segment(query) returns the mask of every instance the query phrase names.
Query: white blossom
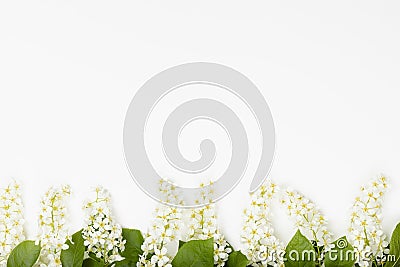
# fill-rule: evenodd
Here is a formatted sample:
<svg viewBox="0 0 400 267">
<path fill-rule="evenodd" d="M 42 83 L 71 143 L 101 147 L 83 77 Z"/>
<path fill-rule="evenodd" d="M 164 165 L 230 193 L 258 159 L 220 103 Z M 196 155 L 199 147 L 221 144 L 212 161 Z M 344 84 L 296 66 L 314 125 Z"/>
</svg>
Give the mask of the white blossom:
<svg viewBox="0 0 400 267">
<path fill-rule="evenodd" d="M 327 220 L 319 210 L 314 203 L 301 194 L 290 189 L 287 189 L 281 201 L 281 202 L 285 207 L 288 214 L 294 221 L 297 228 L 309 239 L 316 242 L 318 246 L 325 246 L 326 250 L 328 248 L 331 242 L 332 234 L 328 231 L 327 226 Z"/>
<path fill-rule="evenodd" d="M 42 250 L 36 266 L 45 267 L 55 267 L 62 266 L 60 257 L 62 249 L 67 249 L 68 247 L 65 243 L 69 236 L 68 230 L 66 224 L 66 197 L 70 195 L 70 186 L 62 186 L 64 187 L 56 188 L 52 187 L 47 191 L 41 201 L 41 210 L 39 216 L 39 234 L 36 243 L 41 245 Z"/>
<path fill-rule="evenodd" d="M 168 252 L 168 245 L 178 240 L 182 224 L 182 211 L 177 208 L 160 204 L 160 206 L 156 208 L 155 214 L 155 218 L 151 227 L 150 227 L 145 235 L 144 243 L 142 245 L 143 254 L 141 255 L 137 264 L 137 267 L 171 267 L 172 256 Z M 161 180 L 159 189 L 164 198 L 163 201 L 170 203 L 183 203 L 176 191 L 176 187 L 170 183 Z"/>
<path fill-rule="evenodd" d="M 372 266 L 374 260 L 378 260 L 377 256 L 381 256 L 388 246 L 388 242 L 386 240 L 386 236 L 383 232 L 382 227 L 382 207 L 383 197 L 387 187 L 387 181 L 385 177 L 382 177 L 372 180 L 368 185 L 361 188 L 361 193 L 355 200 L 351 214 L 349 232 L 349 241 L 353 246 L 358 254 L 357 263 L 361 266 Z"/>
<path fill-rule="evenodd" d="M 241 236 L 241 240 L 243 247 L 242 251 L 250 261 L 251 266 L 284 266 L 283 263 L 282 252 L 284 251 L 284 247 L 282 243 L 274 234 L 274 230 L 272 226 L 271 218 L 269 216 L 271 213 L 271 204 L 277 193 L 278 189 L 274 183 L 268 181 L 255 192 L 251 196 L 251 202 L 250 207 L 244 210 L 244 219 L 243 230 Z"/>
<path fill-rule="evenodd" d="M 24 240 L 24 233 L 23 226 L 24 222 L 22 209 L 23 207 L 20 190 L 20 185 L 15 181 L 3 189 L 0 189 L 0 267 L 5 267 L 7 264 L 7 259 L 13 248 L 17 245 Z"/>
<path fill-rule="evenodd" d="M 214 266 L 220 267 L 225 266 L 225 263 L 228 259 L 229 255 L 232 251 L 231 247 L 223 235 L 218 228 L 217 223 L 217 217 L 215 207 L 215 205 L 211 203 L 212 199 L 213 189 L 211 182 L 208 187 L 203 184 L 199 185 L 202 188 L 200 196 L 203 199 L 197 200 L 197 202 L 206 203 L 210 203 L 204 207 L 198 208 L 190 209 L 189 228 L 188 226 L 189 231 L 188 235 L 187 240 L 204 240 L 208 239 L 213 238 L 214 242 Z"/>
<path fill-rule="evenodd" d="M 95 199 L 87 202 L 84 206 L 85 214 L 85 226 L 82 232 L 82 234 L 87 253 L 93 253 L 98 259 L 102 260 L 106 265 L 121 259 L 119 253 L 125 249 L 125 241 L 122 236 L 122 227 L 116 223 L 112 215 L 110 204 L 110 195 L 103 187 L 97 187 L 95 190 Z"/>
</svg>

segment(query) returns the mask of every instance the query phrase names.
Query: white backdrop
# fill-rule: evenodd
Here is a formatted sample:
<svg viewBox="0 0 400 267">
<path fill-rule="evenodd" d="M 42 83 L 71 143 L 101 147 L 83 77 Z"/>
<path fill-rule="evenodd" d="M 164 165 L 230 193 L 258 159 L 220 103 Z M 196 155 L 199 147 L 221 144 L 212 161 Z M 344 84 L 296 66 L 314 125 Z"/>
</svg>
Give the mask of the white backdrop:
<svg viewBox="0 0 400 267">
<path fill-rule="evenodd" d="M 335 234 L 342 235 L 347 228 L 349 209 L 360 185 L 381 174 L 388 175 L 392 185 L 386 199 L 384 227 L 388 234 L 400 219 L 398 204 L 400 200 L 400 128 L 399 124 L 400 54 L 400 3 L 396 1 L 323 1 L 248 2 L 230 1 L 96 1 L 1 1 L 0 9 L 0 186 L 4 186 L 13 176 L 23 184 L 28 236 L 33 238 L 37 230 L 36 222 L 40 197 L 50 185 L 69 183 L 74 193 L 70 200 L 71 222 L 74 231 L 82 225 L 81 204 L 92 187 L 101 184 L 112 192 L 115 215 L 123 225 L 146 230 L 155 204 L 133 182 L 125 165 L 122 146 L 122 131 L 125 112 L 136 90 L 153 75 L 171 66 L 194 61 L 211 61 L 231 66 L 249 77 L 260 89 L 270 105 L 276 125 L 277 151 L 271 174 L 275 182 L 295 188 L 316 202 L 326 215 Z M 248 202 L 247 192 L 251 169 L 244 182 L 219 204 L 221 227 L 236 246 L 239 242 L 242 210 Z M 281 209 L 277 208 L 275 219 L 279 236 L 286 240 L 294 233 L 286 228 L 291 226 Z"/>
</svg>

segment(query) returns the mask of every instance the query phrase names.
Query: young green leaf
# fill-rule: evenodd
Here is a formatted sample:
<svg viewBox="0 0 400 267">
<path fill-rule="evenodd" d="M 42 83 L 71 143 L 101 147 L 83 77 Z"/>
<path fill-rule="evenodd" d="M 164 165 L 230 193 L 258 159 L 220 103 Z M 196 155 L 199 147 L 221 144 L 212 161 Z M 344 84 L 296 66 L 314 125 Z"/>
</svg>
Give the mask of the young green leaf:
<svg viewBox="0 0 400 267">
<path fill-rule="evenodd" d="M 14 248 L 9 257 L 7 263 L 7 267 L 32 267 L 36 262 L 37 261 L 40 254 L 41 248 L 39 245 L 35 245 L 35 241 L 31 241 L 27 240 L 29 241 L 24 241 Z"/>
<path fill-rule="evenodd" d="M 84 240 L 82 236 L 82 230 L 72 235 L 72 242 L 69 240 L 65 243 L 70 247 L 66 250 L 62 250 L 61 253 L 61 258 L 62 266 L 65 267 L 82 267 L 83 262 L 84 258 L 85 247 L 84 244 Z"/>
<path fill-rule="evenodd" d="M 122 231 L 122 235 L 123 237 L 126 241 L 125 246 L 125 250 L 121 252 L 121 256 L 127 259 L 132 260 L 137 262 L 139 259 L 139 255 L 143 254 L 142 247 L 142 245 L 144 241 L 142 233 L 138 230 L 132 229 L 123 228 Z"/>
<path fill-rule="evenodd" d="M 400 223 L 399 223 L 394 230 L 391 237 L 390 246 L 390 255 L 395 257 L 394 261 L 389 261 L 383 266 L 388 267 L 400 267 Z"/>
<path fill-rule="evenodd" d="M 88 258 L 83 261 L 82 267 L 105 267 L 105 264 L 102 263 L 95 260 L 91 258 Z"/>
<path fill-rule="evenodd" d="M 296 233 L 287 245 L 285 257 L 286 257 L 285 267 L 312 267 L 316 266 L 315 262 L 316 260 L 316 256 L 314 248 L 311 242 L 298 230 Z"/>
<path fill-rule="evenodd" d="M 214 267 L 214 243 L 213 238 L 205 240 L 196 240 L 190 241 L 182 245 L 177 254 L 172 262 L 173 267 Z"/>
<path fill-rule="evenodd" d="M 226 267 L 246 267 L 249 262 L 246 256 L 239 251 L 235 251 L 230 254 L 227 262 L 226 263 Z"/>
<path fill-rule="evenodd" d="M 356 262 L 354 251 L 354 249 L 351 244 L 349 244 L 345 236 L 344 236 L 332 243 L 334 246 L 330 251 L 325 254 L 325 260 L 324 258 L 325 267 L 350 267 L 354 266 L 355 260 Z"/>
</svg>

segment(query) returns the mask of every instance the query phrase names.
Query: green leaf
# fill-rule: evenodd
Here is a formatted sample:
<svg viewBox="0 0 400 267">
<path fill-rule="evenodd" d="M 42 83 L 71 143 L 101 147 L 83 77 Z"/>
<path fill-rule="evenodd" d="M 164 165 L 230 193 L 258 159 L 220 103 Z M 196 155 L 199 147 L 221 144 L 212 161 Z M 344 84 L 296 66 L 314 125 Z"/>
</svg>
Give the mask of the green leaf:
<svg viewBox="0 0 400 267">
<path fill-rule="evenodd" d="M 144 253 L 143 252 L 141 248 L 142 245 L 144 241 L 142 234 L 139 230 L 123 228 L 122 233 L 124 240 L 126 240 L 125 249 L 122 253 L 121 251 L 121 256 L 125 258 L 124 260 L 117 262 L 116 261 L 114 266 L 119 267 L 136 267 L 136 264 L 139 260 L 139 256 Z"/>
<path fill-rule="evenodd" d="M 345 236 L 344 236 L 332 243 L 334 246 L 330 251 L 325 254 L 325 260 L 324 258 L 325 267 L 350 267 L 354 266 L 355 260 L 356 262 L 354 251 L 354 249 L 351 244 L 349 244 Z"/>
<path fill-rule="evenodd" d="M 141 248 L 142 245 L 144 241 L 142 234 L 139 230 L 123 228 L 122 231 L 122 235 L 125 240 L 126 240 L 125 249 L 121 254 L 124 258 L 135 263 L 139 261 L 139 256 L 144 253 L 143 252 Z"/>
<path fill-rule="evenodd" d="M 179 249 L 187 242 L 180 240 L 179 240 Z"/>
<path fill-rule="evenodd" d="M 249 262 L 246 256 L 239 251 L 233 251 L 229 256 L 229 258 L 227 262 L 226 263 L 226 267 L 246 267 Z"/>
<path fill-rule="evenodd" d="M 214 267 L 214 258 L 213 260 L 214 252 L 214 247 L 213 249 L 214 243 L 213 238 L 205 240 L 196 240 L 190 241 L 182 245 L 177 254 L 172 262 L 172 267 Z"/>
<path fill-rule="evenodd" d="M 7 263 L 7 267 L 32 267 L 36 262 L 40 254 L 41 248 L 39 245 L 35 245 L 35 241 L 24 241 L 14 248 L 9 257 Z"/>
<path fill-rule="evenodd" d="M 391 237 L 390 246 L 390 251 L 389 255 L 392 257 L 395 257 L 394 261 L 389 261 L 383 266 L 388 267 L 392 267 L 392 266 L 396 267 L 400 267 L 400 223 L 399 223 L 394 230 Z"/>
<path fill-rule="evenodd" d="M 311 242 L 298 230 L 296 233 L 287 245 L 285 257 L 286 257 L 285 267 L 312 267 L 316 266 L 315 262 L 316 260 L 316 256 L 314 248 Z"/>
<path fill-rule="evenodd" d="M 127 259 L 124 259 L 124 260 L 116 262 L 111 266 L 120 267 L 137 267 L 137 262 L 132 261 Z"/>
<path fill-rule="evenodd" d="M 104 267 L 106 266 L 102 263 L 95 260 L 91 258 L 88 258 L 83 261 L 82 267 Z"/>
<path fill-rule="evenodd" d="M 83 262 L 84 258 L 85 247 L 84 244 L 84 240 L 82 236 L 82 230 L 72 235 L 72 242 L 69 240 L 65 243 L 70 247 L 66 250 L 62 250 L 61 254 L 61 258 L 62 266 L 65 267 L 82 267 Z"/>
</svg>

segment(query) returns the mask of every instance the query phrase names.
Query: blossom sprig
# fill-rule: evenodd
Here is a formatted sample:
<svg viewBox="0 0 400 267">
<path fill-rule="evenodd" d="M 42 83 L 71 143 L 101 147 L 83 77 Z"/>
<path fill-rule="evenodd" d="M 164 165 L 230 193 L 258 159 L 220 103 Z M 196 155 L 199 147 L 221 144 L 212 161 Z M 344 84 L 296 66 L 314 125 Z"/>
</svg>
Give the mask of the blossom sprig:
<svg viewBox="0 0 400 267">
<path fill-rule="evenodd" d="M 324 215 L 320 211 L 315 204 L 308 199 L 303 195 L 291 189 L 287 189 L 284 195 L 281 200 L 281 202 L 285 207 L 289 216 L 293 219 L 297 228 L 301 230 L 303 234 L 311 240 L 315 241 L 317 246 L 326 246 L 327 249 L 331 241 L 332 235 L 328 230 L 327 225 L 327 221 Z"/>
<path fill-rule="evenodd" d="M 214 266 L 220 267 L 225 266 L 225 264 L 228 259 L 229 255 L 232 251 L 232 248 L 226 240 L 224 236 L 220 231 L 217 224 L 217 217 L 216 213 L 215 204 L 211 203 L 213 191 L 211 182 L 208 187 L 203 184 L 199 185 L 202 189 L 200 195 L 202 203 L 210 203 L 203 207 L 199 208 L 191 209 L 190 213 L 189 222 L 189 231 L 187 240 L 206 240 L 213 237 L 214 243 Z"/>
<path fill-rule="evenodd" d="M 180 210 L 173 207 L 161 206 L 156 209 L 154 222 L 149 230 L 145 235 L 144 242 L 142 246 L 143 253 L 140 257 L 137 267 L 144 266 L 148 267 L 159 266 L 164 266 L 171 267 L 172 255 L 168 254 L 168 244 L 178 240 L 179 231 L 181 227 L 181 221 L 182 215 Z"/>
<path fill-rule="evenodd" d="M 270 218 L 272 201 L 275 198 L 279 188 L 273 183 L 268 181 L 255 192 L 251 196 L 251 203 L 249 207 L 244 210 L 244 220 L 243 229 L 241 237 L 241 241 L 243 246 L 243 252 L 250 262 L 250 266 L 283 266 L 283 260 L 282 256 L 284 249 L 282 242 L 274 235 L 274 229 Z"/>
<path fill-rule="evenodd" d="M 144 237 L 144 242 L 141 247 L 144 253 L 139 258 L 139 262 L 137 263 L 137 267 L 172 267 L 171 263 L 173 258 L 168 251 L 168 245 L 179 240 L 181 228 L 182 228 L 182 210 L 175 207 L 161 205 L 156 208 L 154 221 Z M 176 203 L 183 203 L 176 191 L 176 187 L 172 184 L 161 180 L 159 189 L 166 202 L 173 200 Z"/>
<path fill-rule="evenodd" d="M 7 265 L 7 259 L 13 248 L 25 239 L 23 226 L 24 222 L 23 213 L 23 206 L 21 198 L 20 185 L 15 181 L 5 188 L 0 190 L 0 266 L 2 267 Z"/>
<path fill-rule="evenodd" d="M 120 252 L 125 250 L 125 245 L 126 241 L 123 239 L 122 232 L 122 228 L 115 220 L 112 215 L 110 204 L 111 197 L 108 191 L 101 187 L 95 187 L 95 196 L 94 200 L 86 202 L 84 206 L 85 214 L 85 226 L 82 231 L 82 236 L 84 240 L 84 244 L 89 258 L 93 255 L 99 260 L 103 262 L 106 265 L 121 259 Z"/>
<path fill-rule="evenodd" d="M 69 240 L 69 232 L 66 223 L 67 208 L 66 205 L 66 199 L 70 194 L 70 186 L 63 186 L 61 187 L 52 187 L 47 191 L 41 201 L 41 208 L 39 216 L 39 234 L 36 243 L 41 245 L 41 251 L 40 256 L 36 266 L 45 267 L 55 267 L 62 266 L 60 257 L 62 249 L 67 249 L 68 247 L 65 243 L 68 238 Z"/>
<path fill-rule="evenodd" d="M 159 197 L 160 197 L 161 202 L 165 204 L 172 203 L 176 205 L 176 206 L 183 205 L 184 205 L 184 201 L 181 196 L 180 192 L 178 192 L 178 188 L 173 183 L 166 180 L 161 179 L 158 184 L 159 188 L 158 189 L 160 193 Z"/>
<path fill-rule="evenodd" d="M 328 231 L 326 219 L 314 203 L 312 202 L 303 195 L 291 189 L 286 189 L 286 190 L 281 199 L 281 204 L 284 205 L 289 216 L 295 223 L 296 228 L 311 241 L 316 253 L 315 258 L 316 262 L 316 266 L 322 266 L 326 252 L 332 248 L 331 242 L 332 238 L 332 233 Z"/>
<path fill-rule="evenodd" d="M 209 204 L 204 207 L 191 210 L 189 229 L 189 236 L 188 241 L 193 240 L 206 240 L 213 237 L 214 243 L 214 266 L 220 267 L 225 266 L 225 264 L 228 259 L 229 255 L 232 251 L 231 247 L 223 235 L 218 228 L 217 223 L 217 218 L 215 210 L 215 205 Z"/>
<path fill-rule="evenodd" d="M 387 254 L 388 243 L 382 229 L 382 209 L 383 197 L 388 186 L 386 177 L 379 177 L 361 188 L 361 194 L 356 198 L 352 208 L 349 231 L 349 241 L 353 246 L 357 253 L 357 264 L 360 266 L 370 266 L 375 262 L 380 262 L 380 259 L 383 258 L 383 254 Z"/>
</svg>

